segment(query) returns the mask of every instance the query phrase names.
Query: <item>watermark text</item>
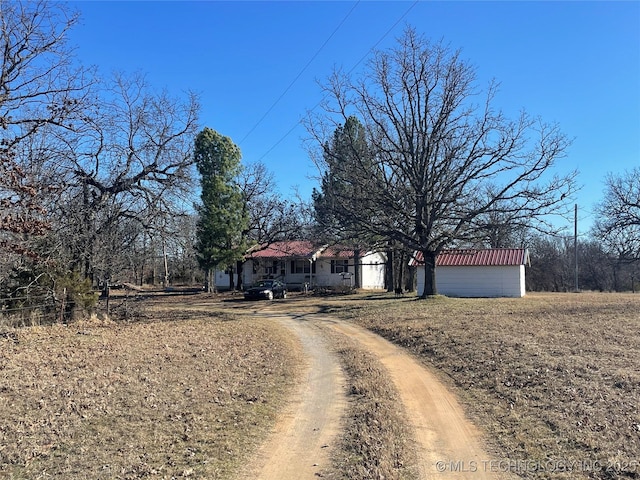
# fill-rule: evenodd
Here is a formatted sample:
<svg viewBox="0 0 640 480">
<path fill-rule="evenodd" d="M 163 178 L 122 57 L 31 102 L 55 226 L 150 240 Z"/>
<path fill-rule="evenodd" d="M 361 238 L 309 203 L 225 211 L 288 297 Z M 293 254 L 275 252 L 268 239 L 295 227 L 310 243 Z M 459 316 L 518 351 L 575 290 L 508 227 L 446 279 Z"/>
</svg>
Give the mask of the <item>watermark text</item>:
<svg viewBox="0 0 640 480">
<path fill-rule="evenodd" d="M 469 461 L 459 460 L 440 460 L 435 463 L 436 470 L 441 473 L 448 472 L 470 473 L 479 472 L 506 472 L 520 474 L 538 472 L 608 472 L 612 473 L 621 472 L 635 473 L 640 472 L 640 459 L 605 461 L 588 459 L 584 460 L 525 460 L 508 459 L 504 460 L 473 460 Z"/>
</svg>

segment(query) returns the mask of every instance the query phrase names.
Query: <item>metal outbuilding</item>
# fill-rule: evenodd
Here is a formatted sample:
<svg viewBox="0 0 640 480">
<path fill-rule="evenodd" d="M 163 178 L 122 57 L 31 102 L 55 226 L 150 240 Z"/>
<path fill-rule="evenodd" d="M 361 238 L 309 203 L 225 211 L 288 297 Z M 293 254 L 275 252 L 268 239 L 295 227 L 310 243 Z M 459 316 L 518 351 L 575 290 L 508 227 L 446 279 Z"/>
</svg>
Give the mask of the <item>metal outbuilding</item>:
<svg viewBox="0 0 640 480">
<path fill-rule="evenodd" d="M 529 253 L 527 249 L 503 249 L 469 249 L 443 250 L 436 259 L 436 286 L 439 294 L 456 297 L 522 297 L 526 294 L 525 285 L 525 266 L 530 264 Z M 411 263 L 417 267 L 417 284 L 418 296 L 423 294 L 425 280 L 425 271 L 422 260 L 422 254 L 418 251 Z"/>
</svg>

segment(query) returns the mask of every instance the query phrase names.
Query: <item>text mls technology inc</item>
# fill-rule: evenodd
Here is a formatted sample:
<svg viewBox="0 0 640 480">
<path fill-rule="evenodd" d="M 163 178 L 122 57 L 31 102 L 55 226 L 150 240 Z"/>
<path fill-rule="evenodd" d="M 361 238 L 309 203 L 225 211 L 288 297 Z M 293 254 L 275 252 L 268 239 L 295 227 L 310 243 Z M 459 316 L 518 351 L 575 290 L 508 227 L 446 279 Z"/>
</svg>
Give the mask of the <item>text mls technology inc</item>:
<svg viewBox="0 0 640 480">
<path fill-rule="evenodd" d="M 509 472 L 514 473 L 537 472 L 599 472 L 603 471 L 614 472 L 640 472 L 640 459 L 624 461 L 576 460 L 518 460 L 508 459 L 506 460 L 473 460 L 469 461 L 453 460 L 436 461 L 435 466 L 437 471 L 442 473 L 447 472 Z"/>
</svg>

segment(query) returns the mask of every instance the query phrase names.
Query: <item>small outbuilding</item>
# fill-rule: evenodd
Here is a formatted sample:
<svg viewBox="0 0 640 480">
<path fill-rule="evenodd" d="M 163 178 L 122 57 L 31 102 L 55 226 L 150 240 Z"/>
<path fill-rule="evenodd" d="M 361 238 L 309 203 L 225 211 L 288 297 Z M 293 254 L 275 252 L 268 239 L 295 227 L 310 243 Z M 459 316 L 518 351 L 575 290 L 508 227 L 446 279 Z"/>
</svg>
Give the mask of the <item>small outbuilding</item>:
<svg viewBox="0 0 640 480">
<path fill-rule="evenodd" d="M 436 259 L 436 286 L 439 294 L 455 297 L 525 297 L 525 266 L 531 266 L 528 249 L 459 249 L 442 251 Z M 417 287 L 418 295 L 423 295 L 425 280 L 425 270 L 422 259 L 422 255 L 418 251 L 411 263 L 417 268 Z"/>
</svg>

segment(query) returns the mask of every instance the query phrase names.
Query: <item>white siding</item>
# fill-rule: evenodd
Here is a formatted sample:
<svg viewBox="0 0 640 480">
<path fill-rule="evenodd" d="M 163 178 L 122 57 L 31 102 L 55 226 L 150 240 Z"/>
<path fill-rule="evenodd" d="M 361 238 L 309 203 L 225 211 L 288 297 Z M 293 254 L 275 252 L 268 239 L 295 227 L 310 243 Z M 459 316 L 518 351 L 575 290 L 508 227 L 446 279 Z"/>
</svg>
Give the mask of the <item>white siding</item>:
<svg viewBox="0 0 640 480">
<path fill-rule="evenodd" d="M 361 285 L 363 289 L 383 289 L 385 285 L 385 265 L 386 259 L 383 253 L 374 253 L 364 256 L 361 260 L 362 265 L 361 268 Z"/>
<path fill-rule="evenodd" d="M 349 285 L 348 281 L 345 283 L 341 274 L 331 273 L 331 259 L 321 259 L 323 258 L 317 260 L 316 265 L 316 273 L 313 279 L 313 285 L 316 285 L 324 287 L 333 287 L 343 285 Z M 353 267 L 349 266 L 349 271 L 353 272 Z"/>
<path fill-rule="evenodd" d="M 331 258 L 319 258 L 316 263 L 316 273 L 292 274 L 290 271 L 290 260 L 286 260 L 286 274 L 282 280 L 292 288 L 301 288 L 305 283 L 324 287 L 352 285 L 356 282 L 353 276 L 354 269 L 353 264 L 353 258 L 349 259 L 348 273 L 351 273 L 351 278 L 345 278 L 341 273 L 331 273 Z M 367 289 L 384 289 L 385 255 L 377 252 L 363 256 L 360 260 L 361 264 L 361 280 L 362 288 Z M 243 269 L 243 279 L 245 286 L 252 284 L 256 280 L 262 278 L 262 272 L 253 273 L 253 261 L 250 259 L 245 262 Z M 226 275 L 226 281 L 225 285 L 228 285 L 228 275 Z"/>
<path fill-rule="evenodd" d="M 525 269 L 523 264 L 519 266 L 442 266 L 436 268 L 436 282 L 438 294 L 459 297 L 521 297 L 525 295 Z M 419 267 L 417 273 L 418 295 L 421 295 L 424 289 L 425 268 Z"/>
<path fill-rule="evenodd" d="M 425 270 L 424 266 L 418 266 L 417 268 L 416 277 L 417 287 L 417 291 L 418 297 L 422 295 L 424 291 L 425 279 Z"/>
<path fill-rule="evenodd" d="M 361 289 L 384 289 L 384 281 L 385 259 L 383 254 L 377 253 L 371 253 L 360 258 Z M 326 259 L 319 259 L 317 263 L 316 273 L 314 276 L 314 284 L 321 286 L 347 286 L 355 284 L 355 278 L 353 278 L 354 269 L 353 262 L 353 258 L 349 259 L 349 264 L 348 271 L 352 276 L 346 277 L 339 273 L 331 273 L 331 259 Z"/>
<path fill-rule="evenodd" d="M 230 286 L 230 275 L 224 271 L 216 270 L 215 273 L 215 278 L 214 278 L 216 289 L 221 290 L 228 290 Z M 237 273 L 234 273 L 234 284 L 237 284 L 238 277 Z"/>
</svg>

